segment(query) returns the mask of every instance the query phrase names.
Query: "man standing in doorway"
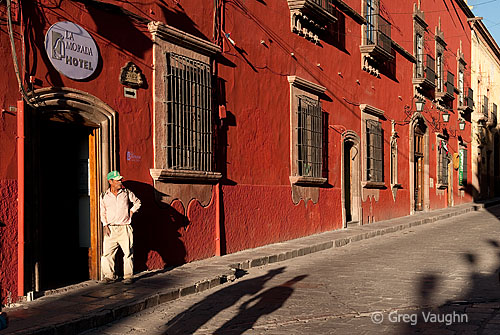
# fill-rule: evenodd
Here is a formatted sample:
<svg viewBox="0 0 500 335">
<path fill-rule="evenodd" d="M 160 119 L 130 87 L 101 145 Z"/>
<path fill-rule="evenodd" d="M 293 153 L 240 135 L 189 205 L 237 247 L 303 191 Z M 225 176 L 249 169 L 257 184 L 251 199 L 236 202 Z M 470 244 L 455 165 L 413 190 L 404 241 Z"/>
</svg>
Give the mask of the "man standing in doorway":
<svg viewBox="0 0 500 335">
<path fill-rule="evenodd" d="M 107 174 L 107 179 L 110 185 L 109 189 L 101 196 L 100 205 L 101 220 L 103 225 L 104 242 L 103 249 L 103 254 L 101 258 L 101 263 L 104 283 L 110 283 L 116 281 L 116 277 L 114 268 L 115 262 L 115 256 L 119 246 L 120 246 L 124 254 L 123 260 L 124 264 L 124 278 L 123 283 L 128 284 L 132 284 L 133 266 L 133 230 L 131 224 L 132 216 L 141 207 L 141 201 L 136 197 L 134 193 L 127 189 L 122 184 L 123 178 L 118 171 L 112 171 Z"/>
</svg>

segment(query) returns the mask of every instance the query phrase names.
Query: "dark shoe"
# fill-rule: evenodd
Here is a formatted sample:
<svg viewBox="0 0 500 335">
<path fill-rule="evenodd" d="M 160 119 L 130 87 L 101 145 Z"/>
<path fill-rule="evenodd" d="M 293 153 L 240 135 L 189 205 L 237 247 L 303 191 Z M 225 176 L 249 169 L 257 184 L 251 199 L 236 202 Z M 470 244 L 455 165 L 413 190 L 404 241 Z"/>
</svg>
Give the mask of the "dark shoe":
<svg viewBox="0 0 500 335">
<path fill-rule="evenodd" d="M 122 283 L 128 285 L 133 283 L 133 278 L 127 278 L 123 280 Z"/>
</svg>

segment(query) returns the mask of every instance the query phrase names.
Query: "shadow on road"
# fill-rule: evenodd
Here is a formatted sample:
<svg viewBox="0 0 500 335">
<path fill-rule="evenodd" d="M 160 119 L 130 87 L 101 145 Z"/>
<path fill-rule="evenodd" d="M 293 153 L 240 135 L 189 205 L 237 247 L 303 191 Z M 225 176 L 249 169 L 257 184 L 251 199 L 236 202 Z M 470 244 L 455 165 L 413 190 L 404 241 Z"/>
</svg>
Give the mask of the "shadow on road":
<svg viewBox="0 0 500 335">
<path fill-rule="evenodd" d="M 240 281 L 226 288 L 218 290 L 201 301 L 195 304 L 185 311 L 172 318 L 167 324 L 164 335 L 181 334 L 191 334 L 195 332 L 211 319 L 224 310 L 234 305 L 242 298 L 246 296 L 253 296 L 263 289 L 266 282 L 285 271 L 285 266 L 280 268 L 268 271 L 265 275 Z M 290 297 L 294 290 L 292 287 L 296 282 L 303 280 L 306 276 L 298 276 L 278 286 L 268 289 L 256 296 L 248 300 L 241 305 L 238 314 L 218 329 L 215 333 L 234 334 L 240 334 L 252 327 L 255 322 L 262 316 L 273 312 L 281 307 L 286 300 Z"/>
<path fill-rule="evenodd" d="M 485 272 L 478 269 L 478 258 L 475 254 L 469 253 L 462 254 L 464 262 L 468 265 L 468 280 L 470 284 L 462 296 L 448 300 L 439 306 L 433 306 L 432 297 L 436 294 L 442 278 L 432 273 L 425 274 L 420 277 L 418 284 L 421 310 L 416 311 L 396 312 L 401 314 L 406 313 L 415 316 L 413 320 L 401 324 L 399 334 L 406 334 L 426 333 L 433 334 L 460 334 L 464 333 L 471 334 L 500 334 L 500 245 L 498 241 L 493 239 L 486 239 L 484 243 L 484 248 L 490 248 L 497 256 L 496 266 L 494 271 Z M 496 206 L 488 211 L 500 219 L 500 208 Z"/>
<path fill-rule="evenodd" d="M 228 321 L 213 333 L 218 334 L 232 334 L 230 335 L 242 334 L 253 326 L 255 323 L 261 316 L 270 314 L 282 307 L 284 303 L 292 294 L 294 292 L 293 285 L 307 277 L 307 275 L 300 275 L 278 286 L 273 287 L 250 299 L 245 302 L 240 306 L 238 314 Z"/>
</svg>

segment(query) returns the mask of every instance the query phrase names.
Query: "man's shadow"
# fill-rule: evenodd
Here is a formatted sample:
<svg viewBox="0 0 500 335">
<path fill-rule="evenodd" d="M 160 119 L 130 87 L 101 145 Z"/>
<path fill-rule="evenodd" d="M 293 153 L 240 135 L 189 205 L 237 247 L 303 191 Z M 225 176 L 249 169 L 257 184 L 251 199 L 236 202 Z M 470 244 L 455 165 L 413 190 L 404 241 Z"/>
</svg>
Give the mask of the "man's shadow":
<svg viewBox="0 0 500 335">
<path fill-rule="evenodd" d="M 165 335 L 178 334 L 192 334 L 211 319 L 219 313 L 233 305 L 245 296 L 257 294 L 263 288 L 265 283 L 274 277 L 284 272 L 285 267 L 280 267 L 258 277 L 240 281 L 223 289 L 218 290 L 201 301 L 195 304 L 185 311 L 172 318 L 166 325 Z"/>
<path fill-rule="evenodd" d="M 239 309 L 239 313 L 213 333 L 218 334 L 242 334 L 253 326 L 261 316 L 268 315 L 282 307 L 285 302 L 292 294 L 294 292 L 293 285 L 307 277 L 307 275 L 300 275 L 278 286 L 273 287 L 248 300 L 241 305 Z M 255 301 L 256 303 L 252 305 Z"/>
<path fill-rule="evenodd" d="M 162 208 L 155 202 L 155 191 L 152 185 L 135 181 L 124 181 L 125 187 L 132 191 L 141 201 L 142 205 L 138 212 L 133 217 L 132 224 L 134 231 L 134 272 L 139 272 L 154 269 L 162 269 L 168 266 L 177 266 L 185 263 L 186 250 L 184 245 L 180 238 L 179 230 L 187 226 L 188 222 L 187 218 L 170 205 Z"/>
</svg>

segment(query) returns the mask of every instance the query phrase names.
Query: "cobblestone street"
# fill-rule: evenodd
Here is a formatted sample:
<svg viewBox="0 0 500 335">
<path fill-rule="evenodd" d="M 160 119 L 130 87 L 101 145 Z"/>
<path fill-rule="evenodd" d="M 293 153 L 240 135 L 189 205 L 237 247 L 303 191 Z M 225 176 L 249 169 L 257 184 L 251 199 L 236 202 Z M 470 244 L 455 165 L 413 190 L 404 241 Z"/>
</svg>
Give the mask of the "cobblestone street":
<svg viewBox="0 0 500 335">
<path fill-rule="evenodd" d="M 437 334 L 500 334 L 500 285 L 499 281 L 500 251 L 500 206 L 489 209 L 413 228 L 385 236 L 364 241 L 342 248 L 332 249 L 291 260 L 253 269 L 233 282 L 222 285 L 218 288 L 163 304 L 87 333 L 88 335 L 143 334 L 338 334 L 405 334 L 414 333 Z"/>
</svg>

